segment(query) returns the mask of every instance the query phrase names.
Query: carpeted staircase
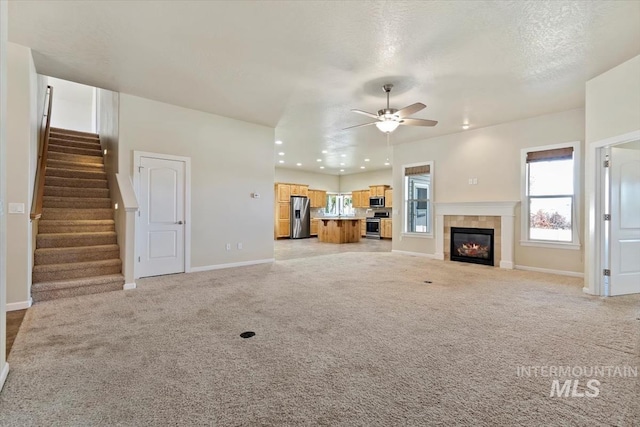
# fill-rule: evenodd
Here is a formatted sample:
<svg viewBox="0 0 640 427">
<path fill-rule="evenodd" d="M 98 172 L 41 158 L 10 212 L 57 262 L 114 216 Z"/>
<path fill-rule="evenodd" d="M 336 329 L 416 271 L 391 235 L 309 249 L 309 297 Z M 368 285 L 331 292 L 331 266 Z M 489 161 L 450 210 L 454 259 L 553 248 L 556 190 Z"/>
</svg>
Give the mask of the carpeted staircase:
<svg viewBox="0 0 640 427">
<path fill-rule="evenodd" d="M 32 279 L 32 297 L 35 302 L 53 299 L 123 289 L 124 280 L 121 271 L 121 263 L 115 230 L 114 217 L 98 134 L 93 134 L 51 127 L 46 169 L 42 216 L 39 222 Z"/>
</svg>

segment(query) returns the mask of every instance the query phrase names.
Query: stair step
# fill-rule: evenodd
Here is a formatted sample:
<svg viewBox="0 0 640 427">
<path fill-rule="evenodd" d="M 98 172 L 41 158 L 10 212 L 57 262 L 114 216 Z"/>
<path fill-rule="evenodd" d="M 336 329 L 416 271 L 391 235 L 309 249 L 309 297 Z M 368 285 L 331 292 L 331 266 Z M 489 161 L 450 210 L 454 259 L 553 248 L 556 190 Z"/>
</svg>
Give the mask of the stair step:
<svg viewBox="0 0 640 427">
<path fill-rule="evenodd" d="M 115 244 L 110 245 L 100 245 L 84 247 L 54 248 L 44 248 L 36 249 L 34 253 L 34 264 L 37 265 L 72 263 L 113 259 L 119 258 L 120 254 L 119 246 Z"/>
<path fill-rule="evenodd" d="M 103 165 L 103 157 L 101 156 L 86 155 L 74 154 L 59 152 L 55 152 L 49 151 L 47 158 L 47 162 L 54 160 L 57 160 L 74 163 L 89 164 L 98 164 Z"/>
<path fill-rule="evenodd" d="M 74 197 L 43 196 L 43 207 L 48 208 L 74 208 L 76 209 L 111 208 L 111 200 L 108 198 L 96 198 Z"/>
<path fill-rule="evenodd" d="M 93 232 L 98 232 L 115 231 L 115 221 L 111 219 L 103 220 L 43 220 L 41 219 L 38 224 L 38 232 L 46 234 L 59 233 Z"/>
<path fill-rule="evenodd" d="M 48 177 L 78 178 L 83 179 L 87 179 L 106 180 L 107 176 L 105 170 L 83 170 L 60 168 L 55 167 L 49 164 L 46 168 L 45 176 Z"/>
<path fill-rule="evenodd" d="M 72 140 L 60 138 L 54 136 L 50 136 L 49 141 L 49 145 L 54 145 L 68 147 L 73 147 L 85 149 L 96 150 L 101 150 L 101 146 L 98 140 L 87 141 L 87 140 Z"/>
<path fill-rule="evenodd" d="M 92 188 L 70 187 L 62 187 L 45 185 L 43 196 L 70 197 L 95 198 L 109 198 L 109 188 Z"/>
<path fill-rule="evenodd" d="M 99 188 L 108 189 L 108 181 L 105 179 L 92 179 L 70 178 L 51 176 L 45 176 L 45 186 L 62 187 L 69 187 L 92 188 Z"/>
<path fill-rule="evenodd" d="M 73 146 L 52 144 L 50 140 L 48 147 L 49 153 L 54 152 L 58 152 L 63 153 L 84 155 L 93 156 L 102 156 L 102 152 L 99 147 L 95 148 L 84 148 Z"/>
<path fill-rule="evenodd" d="M 104 172 L 104 164 L 90 163 L 71 162 L 55 159 L 47 159 L 47 170 L 51 167 L 56 168 L 63 169 L 80 170 L 89 171 Z"/>
<path fill-rule="evenodd" d="M 44 220 L 105 220 L 114 218 L 114 212 L 112 208 L 104 209 L 80 209 L 58 208 L 48 208 L 44 207 L 40 221 L 41 222 Z"/>
<path fill-rule="evenodd" d="M 83 131 L 54 127 L 50 127 L 50 133 L 64 134 L 69 135 L 89 137 L 93 138 L 97 138 L 100 136 L 96 133 Z"/>
<path fill-rule="evenodd" d="M 32 278 L 33 283 L 61 280 L 108 275 L 121 273 L 121 261 L 119 258 L 109 260 L 54 264 L 38 265 L 34 266 Z"/>
<path fill-rule="evenodd" d="M 121 290 L 124 284 L 124 277 L 120 274 L 113 274 L 94 277 L 88 277 L 77 279 L 64 280 L 36 283 L 31 286 L 32 297 L 34 302 L 41 302 L 54 299 L 78 296 L 105 292 Z"/>
<path fill-rule="evenodd" d="M 36 238 L 36 248 L 48 248 L 71 247 L 117 244 L 116 232 L 80 232 L 78 233 L 39 233 Z"/>
</svg>

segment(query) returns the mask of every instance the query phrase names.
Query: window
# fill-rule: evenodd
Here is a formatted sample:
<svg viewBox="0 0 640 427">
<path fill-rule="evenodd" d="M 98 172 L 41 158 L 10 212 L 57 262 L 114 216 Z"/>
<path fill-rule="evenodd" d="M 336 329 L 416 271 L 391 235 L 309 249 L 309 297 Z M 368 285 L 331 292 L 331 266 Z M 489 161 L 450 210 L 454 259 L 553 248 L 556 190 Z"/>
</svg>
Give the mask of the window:
<svg viewBox="0 0 640 427">
<path fill-rule="evenodd" d="M 551 244 L 578 245 L 577 221 L 576 190 L 578 186 L 577 171 L 579 164 L 577 157 L 579 153 L 579 143 L 525 149 L 522 150 L 524 178 L 524 187 L 522 205 L 522 244 L 545 246 Z"/>
<path fill-rule="evenodd" d="M 325 209 L 325 213 L 328 215 L 338 215 L 347 216 L 354 215 L 354 209 L 352 203 L 352 194 L 347 194 L 327 193 L 327 201 Z"/>
<path fill-rule="evenodd" d="M 405 216 L 404 233 L 419 233 L 427 235 L 431 235 L 432 201 L 432 180 L 433 162 L 429 162 L 424 164 L 404 166 L 404 182 Z"/>
</svg>

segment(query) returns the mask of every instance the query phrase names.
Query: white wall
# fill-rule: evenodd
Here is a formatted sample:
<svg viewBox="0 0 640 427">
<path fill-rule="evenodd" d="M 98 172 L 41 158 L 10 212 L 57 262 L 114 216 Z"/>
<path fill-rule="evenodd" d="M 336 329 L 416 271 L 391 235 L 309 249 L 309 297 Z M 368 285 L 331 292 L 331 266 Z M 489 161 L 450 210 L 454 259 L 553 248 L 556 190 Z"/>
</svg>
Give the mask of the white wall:
<svg viewBox="0 0 640 427">
<path fill-rule="evenodd" d="M 393 156 L 393 175 L 394 199 L 393 250 L 436 254 L 435 239 L 416 238 L 401 236 L 403 207 L 402 202 L 402 165 L 434 160 L 434 202 L 520 201 L 521 167 L 520 153 L 522 148 L 576 141 L 584 141 L 584 109 L 566 111 L 430 139 L 395 146 Z M 520 216 L 517 208 L 516 225 L 515 264 L 525 266 L 583 273 L 583 251 L 520 246 Z M 477 178 L 478 185 L 468 185 L 469 177 Z M 582 213 L 582 199 L 577 206 Z"/>
<path fill-rule="evenodd" d="M 7 17 L 7 1 L 0 0 L 0 391 L 4 384 L 9 370 L 9 366 L 6 362 L 6 265 L 7 261 L 6 244 L 6 217 L 5 213 L 7 209 L 6 202 L 6 135 L 7 113 L 7 35 L 8 37 L 7 26 L 8 22 Z"/>
<path fill-rule="evenodd" d="M 273 258 L 273 197 L 250 198 L 253 191 L 271 196 L 275 180 L 274 165 L 268 159 L 273 158 L 274 129 L 120 93 L 119 131 L 119 172 L 133 174 L 133 150 L 144 151 L 190 157 L 192 169 L 191 240 L 191 267 L 206 267 L 239 262 L 248 262 Z M 225 251 L 225 243 L 231 243 L 233 250 Z M 243 250 L 235 249 L 238 242 L 243 242 Z"/>
<path fill-rule="evenodd" d="M 92 87 L 51 77 L 49 77 L 49 83 L 54 89 L 53 105 L 52 110 L 53 112 L 51 121 L 53 127 L 89 132 L 94 132 L 94 121 L 95 107 L 94 88 Z"/>
<path fill-rule="evenodd" d="M 586 82 L 586 91 L 585 110 L 586 120 L 585 193 L 585 251 L 586 255 L 585 276 L 585 290 L 594 294 L 601 294 L 602 290 L 599 286 L 601 280 L 600 251 L 600 232 L 599 211 L 596 198 L 600 187 L 599 174 L 599 161 L 597 147 L 610 144 L 604 140 L 619 139 L 627 135 L 640 133 L 640 56 L 637 56 Z"/>
<path fill-rule="evenodd" d="M 324 190 L 330 192 L 339 192 L 340 187 L 339 180 L 339 176 L 335 175 L 322 174 L 305 171 L 275 167 L 275 182 L 291 183 L 298 184 L 308 184 L 310 189 L 319 190 Z"/>
<path fill-rule="evenodd" d="M 346 193 L 356 190 L 365 190 L 369 188 L 369 186 L 376 185 L 388 185 L 392 186 L 392 169 L 390 168 L 380 170 L 340 176 L 340 192 Z"/>
<path fill-rule="evenodd" d="M 640 129 L 640 55 L 639 55 L 600 75 L 586 82 L 586 100 L 585 104 L 586 122 L 586 138 L 588 144 L 611 137 L 628 133 Z"/>
<path fill-rule="evenodd" d="M 7 301 L 10 309 L 26 308 L 30 303 L 30 295 L 32 260 L 33 250 L 30 217 L 34 177 L 35 173 L 33 158 L 37 156 L 37 140 L 39 121 L 37 117 L 37 104 L 38 80 L 30 49 L 10 42 L 8 46 L 7 95 L 7 158 L 11 159 L 6 168 L 7 180 L 10 184 L 7 188 L 7 202 L 24 204 L 24 213 L 7 214 L 7 246 L 12 249 L 7 253 Z"/>
</svg>

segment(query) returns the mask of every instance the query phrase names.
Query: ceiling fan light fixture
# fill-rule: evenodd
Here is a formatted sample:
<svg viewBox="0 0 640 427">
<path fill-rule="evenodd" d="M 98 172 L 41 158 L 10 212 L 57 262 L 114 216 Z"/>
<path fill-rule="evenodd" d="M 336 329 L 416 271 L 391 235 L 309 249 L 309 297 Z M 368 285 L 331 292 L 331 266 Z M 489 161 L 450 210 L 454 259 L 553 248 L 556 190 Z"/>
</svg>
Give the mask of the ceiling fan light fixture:
<svg viewBox="0 0 640 427">
<path fill-rule="evenodd" d="M 386 120 L 375 123 L 376 127 L 382 132 L 386 133 L 390 133 L 394 131 L 400 124 L 400 122 L 392 120 Z"/>
</svg>

